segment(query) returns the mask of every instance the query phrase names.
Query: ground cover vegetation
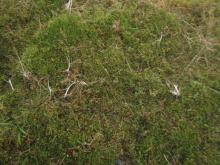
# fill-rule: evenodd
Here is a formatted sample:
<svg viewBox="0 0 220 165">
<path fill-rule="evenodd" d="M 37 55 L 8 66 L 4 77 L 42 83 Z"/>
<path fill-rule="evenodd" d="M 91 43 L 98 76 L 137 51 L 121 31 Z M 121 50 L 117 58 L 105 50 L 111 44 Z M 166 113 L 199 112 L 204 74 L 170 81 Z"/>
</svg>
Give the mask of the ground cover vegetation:
<svg viewBox="0 0 220 165">
<path fill-rule="evenodd" d="M 36 164 L 113 165 L 176 164 L 218 164 L 220 160 L 219 122 L 220 104 L 220 5 L 219 0 L 76 0 L 69 3 L 63 0 L 40 0 L 36 1 L 28 0 L 0 0 L 0 88 L 0 164 Z"/>
</svg>

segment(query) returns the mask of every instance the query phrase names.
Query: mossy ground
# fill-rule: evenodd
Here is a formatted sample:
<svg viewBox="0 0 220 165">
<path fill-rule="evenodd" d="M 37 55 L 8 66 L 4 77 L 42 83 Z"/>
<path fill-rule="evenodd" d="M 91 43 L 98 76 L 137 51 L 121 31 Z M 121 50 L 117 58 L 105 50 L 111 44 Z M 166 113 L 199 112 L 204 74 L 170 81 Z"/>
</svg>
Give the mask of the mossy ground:
<svg viewBox="0 0 220 165">
<path fill-rule="evenodd" d="M 206 1 L 180 1 L 176 0 L 138 1 L 109 0 L 103 1 L 74 1 L 72 13 L 63 11 L 63 1 L 40 1 L 36 3 L 27 2 L 27 9 L 21 11 L 21 7 L 12 5 L 16 2 L 12 0 L 3 2 L 12 8 L 1 7 L 0 13 L 6 12 L 1 18 L 0 35 L 2 37 L 0 51 L 4 53 L 4 59 L 1 78 L 5 80 L 12 79 L 15 91 L 11 91 L 9 84 L 1 83 L 4 89 L 0 98 L 0 164 L 57 164 L 98 165 L 115 164 L 119 165 L 166 164 L 216 164 L 220 163 L 219 138 L 220 84 L 219 46 L 220 36 L 218 28 L 220 15 L 219 2 L 214 0 Z M 181 95 L 177 96 L 172 95 L 167 85 L 168 81 L 179 85 Z M 72 82 L 76 82 L 68 92 L 68 96 L 64 98 L 67 88 Z M 7 33 L 7 27 L 16 27 Z M 27 77 L 22 76 L 22 71 L 28 73 Z M 66 71 L 69 62 L 72 66 Z M 53 89 L 50 95 L 48 88 Z M 38 18 L 44 19 L 39 23 Z M 17 55 L 22 59 L 18 61 Z"/>
</svg>

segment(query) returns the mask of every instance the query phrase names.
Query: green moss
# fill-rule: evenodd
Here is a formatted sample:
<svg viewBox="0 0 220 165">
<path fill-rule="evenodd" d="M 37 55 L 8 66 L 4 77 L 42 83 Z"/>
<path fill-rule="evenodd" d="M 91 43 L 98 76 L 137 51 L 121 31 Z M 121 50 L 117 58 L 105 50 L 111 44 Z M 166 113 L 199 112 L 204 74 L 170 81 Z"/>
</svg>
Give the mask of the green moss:
<svg viewBox="0 0 220 165">
<path fill-rule="evenodd" d="M 51 0 L 47 1 L 43 0 L 35 1 L 27 0 L 23 1 L 11 0 L 2 0 L 0 3 L 0 46 L 1 44 L 0 51 L 0 69 L 1 69 L 0 84 L 1 88 L 5 87 L 1 79 L 7 79 L 12 76 L 14 76 L 14 72 L 16 72 L 16 68 L 14 67 L 17 63 L 17 55 L 21 56 L 24 49 L 29 42 L 35 32 L 39 29 L 45 26 L 45 22 L 47 22 L 49 18 L 53 17 L 56 13 L 60 12 L 62 5 L 62 1 L 56 0 L 51 1 Z"/>
<path fill-rule="evenodd" d="M 100 76 L 106 77 L 106 71 L 112 76 L 116 76 L 120 70 L 125 73 L 139 72 L 137 70 L 144 70 L 148 68 L 153 64 L 155 70 L 160 60 L 164 58 L 167 59 L 174 57 L 180 51 L 184 43 L 181 37 L 181 27 L 174 17 L 168 15 L 163 12 L 156 12 L 152 7 L 146 6 L 139 10 L 135 10 L 135 6 L 130 10 L 118 10 L 110 12 L 103 11 L 102 15 L 99 11 L 95 12 L 93 17 L 89 19 L 82 19 L 74 14 L 68 15 L 63 15 L 51 21 L 47 28 L 37 33 L 33 42 L 26 50 L 23 57 L 23 63 L 27 66 L 30 71 L 40 77 L 48 76 L 57 83 L 63 78 L 63 72 L 67 66 L 66 57 L 70 57 L 73 61 L 80 59 L 82 62 L 82 66 L 80 69 L 81 76 L 88 81 L 91 81 Z M 113 26 L 117 21 L 121 23 L 118 28 L 120 28 L 119 32 L 115 32 Z M 160 44 L 158 41 L 161 38 L 161 33 L 165 33 Z"/>
<path fill-rule="evenodd" d="M 49 23 L 48 28 L 37 34 L 34 43 L 26 49 L 23 58 L 23 62 L 31 72 L 37 75 L 43 76 L 47 76 L 47 75 L 53 79 L 59 79 L 59 76 L 63 74 L 62 72 L 67 66 L 67 58 L 77 46 L 79 40 L 84 38 L 82 33 L 84 28 L 80 21 L 73 17 L 69 18 L 71 17 L 67 16 L 62 16 L 55 21 Z"/>
<path fill-rule="evenodd" d="M 149 5 L 135 1 L 96 1 L 77 0 L 73 5 L 72 13 L 58 15 L 42 27 L 35 29 L 31 26 L 26 29 L 36 32 L 32 40 L 28 38 L 28 43 L 22 55 L 22 62 L 26 69 L 31 72 L 30 79 L 23 78 L 19 72 L 12 80 L 15 90 L 11 92 L 9 84 L 6 92 L 0 98 L 0 159 L 2 164 L 60 164 L 97 165 L 115 164 L 119 161 L 129 165 L 156 164 L 219 164 L 219 137 L 218 133 L 219 117 L 219 69 L 217 51 L 208 51 L 199 38 L 199 28 L 209 29 L 201 22 L 194 27 L 177 18 L 173 13 L 160 10 Z M 177 98 L 171 94 L 166 84 L 166 78 L 179 86 L 181 95 Z M 75 80 L 87 82 L 87 85 L 75 84 L 69 91 L 69 96 L 64 99 L 64 93 L 70 82 Z M 72 63 L 69 76 L 64 71 L 68 68 L 67 57 Z M 50 81 L 49 85 L 53 89 L 51 97 L 48 90 L 47 77 Z M 196 13 L 186 19 L 201 19 Z M 38 1 L 40 6 L 44 6 L 45 1 Z M 48 6 L 55 6 L 53 2 L 48 2 Z M 186 1 L 177 2 L 182 6 Z M 20 70 L 20 65 L 14 68 Z M 25 33 L 31 38 L 32 34 Z M 186 6 L 191 5 L 190 1 Z"/>
</svg>

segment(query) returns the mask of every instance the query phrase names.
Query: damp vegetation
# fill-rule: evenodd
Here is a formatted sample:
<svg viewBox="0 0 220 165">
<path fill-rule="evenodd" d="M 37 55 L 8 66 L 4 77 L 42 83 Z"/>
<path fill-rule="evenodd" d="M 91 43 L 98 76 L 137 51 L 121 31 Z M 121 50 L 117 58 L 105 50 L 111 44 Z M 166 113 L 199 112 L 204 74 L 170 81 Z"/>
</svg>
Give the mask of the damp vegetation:
<svg viewBox="0 0 220 165">
<path fill-rule="evenodd" d="M 48 1 L 44 0 L 35 1 L 29 0 L 1 0 L 0 5 L 0 88 L 0 164 L 50 164 L 103 165 L 188 164 L 204 164 L 217 165 L 220 161 L 219 121 L 220 105 L 220 29 L 220 3 L 216 0 L 125 0 L 53 0 Z"/>
</svg>

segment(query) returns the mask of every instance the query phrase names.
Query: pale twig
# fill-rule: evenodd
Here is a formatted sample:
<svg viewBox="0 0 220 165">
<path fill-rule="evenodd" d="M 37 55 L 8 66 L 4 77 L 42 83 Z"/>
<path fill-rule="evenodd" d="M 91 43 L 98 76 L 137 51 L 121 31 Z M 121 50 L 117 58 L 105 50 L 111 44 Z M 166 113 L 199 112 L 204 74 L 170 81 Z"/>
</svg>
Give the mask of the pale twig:
<svg viewBox="0 0 220 165">
<path fill-rule="evenodd" d="M 71 65 L 70 58 L 67 58 L 68 66 L 68 67 L 65 71 L 65 72 L 69 72 L 71 67 Z"/>
<path fill-rule="evenodd" d="M 68 95 L 68 93 L 71 87 L 75 84 L 77 83 L 75 81 L 73 82 L 66 88 L 66 92 L 65 92 L 64 97 L 65 99 Z"/>
<path fill-rule="evenodd" d="M 13 50 L 16 55 L 21 66 L 22 71 L 22 75 L 26 78 L 29 79 L 30 72 L 29 74 L 29 72 L 25 70 L 25 66 L 24 66 L 20 57 L 16 48 L 14 47 L 13 46 Z"/>
<path fill-rule="evenodd" d="M 77 83 L 83 86 L 87 86 L 87 83 L 83 81 L 77 81 Z"/>
<path fill-rule="evenodd" d="M 155 41 L 154 43 L 158 43 L 157 42 L 159 43 L 159 46 L 162 41 L 165 36 L 166 38 L 166 34 L 163 32 L 160 33 L 160 38 Z"/>
<path fill-rule="evenodd" d="M 173 83 L 168 80 L 167 79 L 166 83 L 169 89 L 170 93 L 174 95 L 175 96 L 179 97 L 181 94 L 180 95 L 180 90 L 178 86 L 178 85 Z"/>
<path fill-rule="evenodd" d="M 69 0 L 65 5 L 66 11 L 67 9 L 70 13 L 71 12 L 72 6 L 72 0 Z"/>
<path fill-rule="evenodd" d="M 65 99 L 68 95 L 69 91 L 73 85 L 78 84 L 84 86 L 88 85 L 87 84 L 87 83 L 83 81 L 80 81 L 76 80 L 78 81 L 73 81 L 66 89 L 66 91 L 64 95 L 64 97 Z"/>
<path fill-rule="evenodd" d="M 27 71 L 26 71 L 24 66 L 19 56 L 20 55 L 17 55 L 19 62 L 21 66 L 22 71 L 22 75 L 26 78 L 29 79 L 29 77 L 30 73 Z"/>
<path fill-rule="evenodd" d="M 6 82 L 8 82 L 13 92 L 15 90 L 12 83 L 11 79 L 10 79 Z"/>
<path fill-rule="evenodd" d="M 25 78 L 30 81 L 30 80 L 34 80 L 34 81 L 38 82 L 38 79 L 30 74 L 32 73 L 30 72 L 26 69 L 24 64 L 23 64 L 21 59 L 17 52 L 17 51 L 14 47 L 14 50 L 18 59 L 19 62 L 21 66 L 21 70 L 23 70 L 21 72 L 24 78 Z"/>
<path fill-rule="evenodd" d="M 171 165 L 169 161 L 166 156 L 165 154 L 164 156 L 165 160 L 167 161 L 168 165 Z"/>
<path fill-rule="evenodd" d="M 180 95 L 180 91 L 178 85 L 174 84 L 173 83 L 174 89 L 169 91 L 174 95 L 179 97 Z"/>
<path fill-rule="evenodd" d="M 68 59 L 67 57 L 68 68 L 63 72 L 66 72 L 68 76 L 68 78 L 71 74 L 71 73 L 70 69 L 72 64 L 69 57 Z"/>
<path fill-rule="evenodd" d="M 48 87 L 50 98 L 52 95 L 52 91 L 53 91 L 51 87 L 50 88 L 49 78 L 48 81 Z"/>
<path fill-rule="evenodd" d="M 160 44 L 164 36 L 163 32 L 162 31 L 159 39 L 158 41 Z"/>
</svg>

